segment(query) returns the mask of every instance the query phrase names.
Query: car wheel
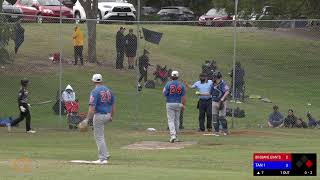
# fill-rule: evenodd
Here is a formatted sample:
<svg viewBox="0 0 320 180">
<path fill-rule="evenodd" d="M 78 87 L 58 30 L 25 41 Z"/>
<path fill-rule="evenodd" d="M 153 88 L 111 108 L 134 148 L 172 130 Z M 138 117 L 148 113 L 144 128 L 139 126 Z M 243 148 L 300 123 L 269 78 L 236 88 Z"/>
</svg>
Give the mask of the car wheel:
<svg viewBox="0 0 320 180">
<path fill-rule="evenodd" d="M 43 24 L 43 17 L 41 17 L 41 14 L 38 14 L 36 18 L 37 23 L 41 24 L 42 22 Z"/>
<path fill-rule="evenodd" d="M 79 12 L 76 12 L 75 15 L 75 20 L 76 18 L 75 23 L 77 24 L 81 23 L 81 16 Z"/>
<path fill-rule="evenodd" d="M 97 24 L 101 24 L 104 22 L 100 20 L 102 20 L 102 18 L 101 11 L 99 10 L 98 9 L 97 18 Z"/>
</svg>

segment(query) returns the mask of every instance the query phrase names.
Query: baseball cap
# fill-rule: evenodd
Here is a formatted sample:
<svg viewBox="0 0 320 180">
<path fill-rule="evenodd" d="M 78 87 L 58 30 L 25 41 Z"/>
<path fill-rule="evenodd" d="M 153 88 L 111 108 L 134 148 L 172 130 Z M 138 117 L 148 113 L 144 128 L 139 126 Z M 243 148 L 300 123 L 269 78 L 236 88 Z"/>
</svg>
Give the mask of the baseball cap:
<svg viewBox="0 0 320 180">
<path fill-rule="evenodd" d="M 102 75 L 100 74 L 95 74 L 93 75 L 91 80 L 94 82 L 102 82 Z"/>
<path fill-rule="evenodd" d="M 171 76 L 174 77 L 179 77 L 179 72 L 177 71 L 172 71 Z"/>
</svg>

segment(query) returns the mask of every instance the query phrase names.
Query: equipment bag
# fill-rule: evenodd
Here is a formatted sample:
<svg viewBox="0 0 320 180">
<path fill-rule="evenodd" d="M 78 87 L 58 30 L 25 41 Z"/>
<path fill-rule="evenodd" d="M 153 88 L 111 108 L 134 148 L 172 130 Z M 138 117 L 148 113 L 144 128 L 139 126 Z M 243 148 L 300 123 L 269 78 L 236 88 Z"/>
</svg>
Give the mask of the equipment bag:
<svg viewBox="0 0 320 180">
<path fill-rule="evenodd" d="M 8 123 L 9 124 L 10 124 L 12 120 L 12 117 L 7 117 L 9 118 L 0 118 L 0 127 L 6 127 Z"/>
<path fill-rule="evenodd" d="M 240 118 L 244 118 L 245 116 L 245 111 L 241 109 L 238 107 L 235 109 L 234 110 L 234 117 Z M 232 109 L 231 108 L 227 108 L 227 110 L 226 115 L 230 117 L 232 117 Z"/>
</svg>

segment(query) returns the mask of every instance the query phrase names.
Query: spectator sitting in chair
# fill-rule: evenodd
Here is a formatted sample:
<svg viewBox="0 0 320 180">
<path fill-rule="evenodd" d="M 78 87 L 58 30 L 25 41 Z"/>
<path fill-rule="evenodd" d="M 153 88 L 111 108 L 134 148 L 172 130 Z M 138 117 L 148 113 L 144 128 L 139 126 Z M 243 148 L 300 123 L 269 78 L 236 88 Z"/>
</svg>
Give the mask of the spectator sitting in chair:
<svg viewBox="0 0 320 180">
<path fill-rule="evenodd" d="M 75 92 L 74 92 L 72 87 L 69 85 L 68 84 L 65 90 L 62 94 L 62 105 L 65 109 L 68 114 L 72 112 L 77 112 L 78 108 L 79 105 L 77 100 L 76 99 Z"/>
<path fill-rule="evenodd" d="M 172 70 L 171 69 L 167 70 L 167 66 L 161 67 L 160 65 L 156 65 L 156 69 L 153 74 L 154 74 L 154 80 L 157 81 L 155 80 L 160 79 L 163 84 L 167 82 L 171 73 Z"/>
<path fill-rule="evenodd" d="M 308 127 L 310 128 L 314 128 L 318 126 L 320 126 L 320 122 L 318 119 L 318 121 L 312 116 L 310 112 L 307 113 L 308 123 Z"/>
<path fill-rule="evenodd" d="M 279 107 L 275 105 L 274 107 L 273 105 L 273 111 L 274 112 L 270 113 L 268 122 L 268 126 L 271 128 L 276 128 L 283 127 L 283 123 L 284 117 L 279 111 Z"/>
<path fill-rule="evenodd" d="M 76 100 L 75 92 L 74 92 L 72 87 L 69 85 L 68 84 L 65 90 L 62 94 L 62 98 L 63 102 L 75 102 Z"/>
</svg>

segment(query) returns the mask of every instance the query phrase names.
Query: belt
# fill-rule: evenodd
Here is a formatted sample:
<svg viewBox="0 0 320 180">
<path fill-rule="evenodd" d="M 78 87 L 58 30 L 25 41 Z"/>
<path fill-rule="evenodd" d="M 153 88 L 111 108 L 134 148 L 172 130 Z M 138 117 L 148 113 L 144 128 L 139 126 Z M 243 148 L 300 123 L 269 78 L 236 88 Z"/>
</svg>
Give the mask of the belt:
<svg viewBox="0 0 320 180">
<path fill-rule="evenodd" d="M 106 115 L 110 113 L 101 113 L 97 112 L 94 114 L 99 114 Z"/>
<path fill-rule="evenodd" d="M 199 98 L 199 100 L 212 101 L 212 98 L 207 99 L 203 99 Z"/>
</svg>

